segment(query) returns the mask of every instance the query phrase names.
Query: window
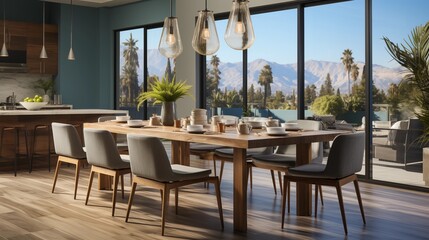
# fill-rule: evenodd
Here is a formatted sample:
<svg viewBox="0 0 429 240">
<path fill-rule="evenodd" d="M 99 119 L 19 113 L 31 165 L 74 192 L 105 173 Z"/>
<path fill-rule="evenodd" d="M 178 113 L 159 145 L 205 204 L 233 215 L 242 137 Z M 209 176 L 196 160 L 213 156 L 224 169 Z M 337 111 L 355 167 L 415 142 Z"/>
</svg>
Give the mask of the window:
<svg viewBox="0 0 429 240">
<path fill-rule="evenodd" d="M 116 32 L 117 38 L 117 60 L 116 64 L 117 68 L 116 87 L 116 108 L 121 109 L 128 110 L 132 118 L 144 119 L 153 114 L 160 114 L 161 106 L 157 105 L 153 105 L 153 102 L 144 103 L 138 110 L 137 107 L 136 97 L 143 91 L 150 88 L 150 82 L 156 79 L 160 79 L 166 76 L 171 80 L 175 75 L 175 60 L 166 58 L 159 53 L 158 48 L 158 44 L 162 31 L 162 23 L 155 24 L 133 29 L 121 30 Z"/>
</svg>

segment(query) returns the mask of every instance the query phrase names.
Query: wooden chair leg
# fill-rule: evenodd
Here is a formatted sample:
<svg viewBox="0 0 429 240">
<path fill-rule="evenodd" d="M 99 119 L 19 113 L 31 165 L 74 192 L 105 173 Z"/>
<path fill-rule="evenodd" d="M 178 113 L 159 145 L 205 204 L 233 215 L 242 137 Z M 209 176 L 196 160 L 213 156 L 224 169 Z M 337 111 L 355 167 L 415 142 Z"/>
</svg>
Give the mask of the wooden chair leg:
<svg viewBox="0 0 429 240">
<path fill-rule="evenodd" d="M 318 201 L 318 197 L 319 187 L 320 185 L 316 185 L 315 188 L 315 211 L 314 215 L 315 213 L 315 218 L 317 218 Z"/>
<path fill-rule="evenodd" d="M 89 197 L 93 181 L 94 174 L 95 172 L 91 170 L 89 178 L 89 181 L 87 193 L 85 204 L 86 206 L 88 203 Z"/>
<path fill-rule="evenodd" d="M 78 186 L 79 174 L 80 170 L 80 166 L 81 164 L 79 160 L 76 164 L 75 179 L 74 197 L 75 200 L 76 198 Z"/>
<path fill-rule="evenodd" d="M 360 192 L 358 181 L 359 180 L 354 180 L 355 191 L 358 199 L 360 209 L 364 225 L 365 224 L 366 224 L 365 216 L 363 206 L 361 197 Z"/>
<path fill-rule="evenodd" d="M 128 202 L 127 212 L 126 215 L 125 222 L 128 222 L 130 212 L 133 201 L 134 196 L 136 187 L 137 185 L 138 184 L 134 182 L 133 184 L 132 182 L 132 186 Z"/>
<path fill-rule="evenodd" d="M 217 176 L 217 170 L 216 161 L 217 160 L 213 159 L 213 166 L 214 172 L 214 176 Z"/>
<path fill-rule="evenodd" d="M 220 172 L 219 177 L 220 184 L 221 184 L 223 173 L 225 161 L 223 160 L 221 160 Z"/>
<path fill-rule="evenodd" d="M 179 194 L 179 188 L 175 188 L 175 213 L 177 216 L 178 212 L 178 208 Z"/>
<path fill-rule="evenodd" d="M 112 216 L 114 216 L 116 202 L 116 198 L 118 185 L 119 177 L 118 172 L 116 172 L 113 178 L 114 184 L 112 200 Z"/>
<path fill-rule="evenodd" d="M 221 199 L 220 186 L 219 180 L 216 178 L 214 181 L 216 195 L 218 207 L 219 217 L 220 217 L 221 225 L 222 229 L 224 229 L 224 226 L 223 211 Z"/>
<path fill-rule="evenodd" d="M 249 165 L 248 170 L 250 178 L 250 188 L 253 189 L 253 169 L 251 165 Z"/>
<path fill-rule="evenodd" d="M 322 190 L 322 186 L 320 185 L 318 185 L 320 197 L 322 207 L 323 205 L 324 207 L 323 195 Z"/>
<path fill-rule="evenodd" d="M 288 213 L 290 213 L 290 204 L 291 206 L 290 201 L 290 182 L 288 182 L 287 185 L 288 185 L 287 188 L 287 194 L 288 208 Z M 282 183 L 285 184 L 287 183 Z"/>
<path fill-rule="evenodd" d="M 279 183 L 280 193 L 283 194 L 283 189 L 282 184 L 281 173 L 282 172 L 278 171 L 278 177 Z"/>
<path fill-rule="evenodd" d="M 162 211 L 161 228 L 161 235 L 164 236 L 164 232 L 165 224 L 166 214 L 168 210 L 169 200 L 170 190 L 165 184 L 164 186 L 163 192 L 162 207 Z"/>
<path fill-rule="evenodd" d="M 121 187 L 122 199 L 124 199 L 124 175 L 122 175 L 124 174 L 120 175 L 121 179 Z"/>
<path fill-rule="evenodd" d="M 282 220 L 281 227 L 283 230 L 284 226 L 285 210 L 286 206 L 286 198 L 288 194 L 287 195 L 287 190 L 289 183 L 286 179 L 286 174 L 284 177 L 283 185 L 284 189 L 283 187 L 283 193 L 284 193 L 282 197 L 282 210 L 281 215 L 282 213 Z"/>
<path fill-rule="evenodd" d="M 272 181 L 275 195 L 277 195 L 276 185 L 275 180 L 274 171 L 272 170 L 270 170 Z"/>
<path fill-rule="evenodd" d="M 347 227 L 345 212 L 344 207 L 342 192 L 341 187 L 339 184 L 340 183 L 337 183 L 336 188 L 338 197 L 339 205 L 342 217 L 343 225 L 345 233 L 346 236 L 348 234 Z"/>
<path fill-rule="evenodd" d="M 62 162 L 60 161 L 62 160 L 58 160 L 55 171 L 54 175 L 54 179 L 52 189 L 52 193 L 54 193 L 55 188 L 57 180 L 60 167 Z"/>
</svg>

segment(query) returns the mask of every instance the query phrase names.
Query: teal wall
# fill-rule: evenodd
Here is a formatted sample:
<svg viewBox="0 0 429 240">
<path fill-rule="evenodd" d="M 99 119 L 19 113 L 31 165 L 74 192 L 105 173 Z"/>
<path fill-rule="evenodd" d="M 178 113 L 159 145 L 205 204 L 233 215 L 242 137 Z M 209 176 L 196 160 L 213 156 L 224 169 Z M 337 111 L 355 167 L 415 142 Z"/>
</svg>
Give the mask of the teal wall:
<svg viewBox="0 0 429 240">
<path fill-rule="evenodd" d="M 100 9 L 74 6 L 73 45 L 76 61 L 71 61 L 67 60 L 70 44 L 70 5 L 61 5 L 60 24 L 59 69 L 59 74 L 57 78 L 59 90 L 63 97 L 63 102 L 73 104 L 75 108 L 103 108 L 112 109 L 114 106 L 114 86 L 115 82 L 114 71 L 114 30 L 129 28 L 163 21 L 164 17 L 169 14 L 169 0 L 153 0 L 151 1 L 145 1 L 112 8 L 101 8 Z"/>
</svg>

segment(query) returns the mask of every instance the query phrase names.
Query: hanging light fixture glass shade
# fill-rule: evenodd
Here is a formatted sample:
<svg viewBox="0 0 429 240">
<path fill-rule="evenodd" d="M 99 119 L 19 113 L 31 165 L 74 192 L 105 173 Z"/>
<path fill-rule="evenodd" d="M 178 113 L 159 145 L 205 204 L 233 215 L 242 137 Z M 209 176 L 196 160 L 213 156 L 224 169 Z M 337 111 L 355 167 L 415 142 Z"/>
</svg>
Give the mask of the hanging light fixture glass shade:
<svg viewBox="0 0 429 240">
<path fill-rule="evenodd" d="M 4 36 L 3 41 L 4 39 L 3 44 L 0 54 L 0 57 L 7 57 L 9 56 L 8 53 L 6 45 L 6 33 L 5 28 L 6 30 L 5 25 L 5 7 L 4 0 L 3 1 L 3 38 Z"/>
<path fill-rule="evenodd" d="M 172 1 L 170 0 L 170 17 L 166 17 L 164 21 L 163 31 L 159 42 L 158 49 L 160 53 L 164 56 L 168 58 L 175 58 L 181 54 L 183 50 L 178 24 L 178 20 L 177 17 L 172 17 Z"/>
<path fill-rule="evenodd" d="M 167 17 L 164 22 L 163 30 L 162 33 L 158 47 L 159 52 L 164 56 L 168 58 L 175 58 L 181 54 L 183 50 L 180 34 L 178 26 L 178 22 L 176 17 Z"/>
<path fill-rule="evenodd" d="M 70 48 L 68 56 L 68 60 L 75 60 L 75 56 L 73 50 L 73 0 L 69 1 L 71 2 L 71 13 L 70 30 Z"/>
<path fill-rule="evenodd" d="M 193 49 L 197 52 L 202 55 L 211 55 L 218 51 L 219 47 L 219 41 L 215 23 L 214 16 L 212 11 L 208 11 L 206 6 L 206 9 L 198 12 L 198 17 L 196 25 L 194 31 L 192 42 Z"/>
<path fill-rule="evenodd" d="M 254 32 L 247 0 L 233 0 L 232 9 L 230 13 L 226 30 L 224 37 L 227 44 L 232 48 L 238 50 L 243 50 L 247 49 L 253 45 L 255 38 Z"/>
<path fill-rule="evenodd" d="M 45 47 L 45 1 L 43 1 L 43 42 L 42 49 L 40 54 L 40 58 L 44 59 L 48 58 L 47 53 Z"/>
</svg>

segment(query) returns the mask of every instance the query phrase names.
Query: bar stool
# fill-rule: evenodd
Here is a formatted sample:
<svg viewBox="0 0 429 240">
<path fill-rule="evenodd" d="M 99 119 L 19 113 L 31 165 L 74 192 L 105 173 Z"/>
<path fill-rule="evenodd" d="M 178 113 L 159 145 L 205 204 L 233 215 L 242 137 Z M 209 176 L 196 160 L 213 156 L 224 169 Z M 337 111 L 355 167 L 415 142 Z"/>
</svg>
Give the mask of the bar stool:
<svg viewBox="0 0 429 240">
<path fill-rule="evenodd" d="M 28 133 L 24 126 L 0 126 L 1 137 L 0 138 L 0 156 L 1 156 L 3 148 L 3 143 L 5 131 L 14 131 L 14 145 L 15 151 L 14 172 L 14 176 L 16 176 L 17 175 L 18 161 L 20 154 L 19 150 L 20 142 L 19 140 L 20 136 L 20 131 L 23 130 L 25 139 L 26 154 L 25 155 L 27 159 L 29 151 L 28 146 Z"/>
<path fill-rule="evenodd" d="M 33 130 L 33 136 L 32 140 L 33 140 L 32 144 L 32 148 L 30 156 L 30 165 L 29 170 L 30 174 L 32 172 L 32 168 L 34 156 L 36 153 L 35 148 L 36 150 L 36 144 L 37 134 L 38 130 L 39 132 L 45 130 L 48 132 L 47 135 L 48 148 L 47 150 L 48 166 L 48 170 L 50 173 L 51 169 L 51 142 L 52 130 L 50 126 L 51 125 L 39 124 L 41 125 L 36 125 Z"/>
</svg>

